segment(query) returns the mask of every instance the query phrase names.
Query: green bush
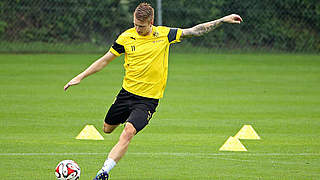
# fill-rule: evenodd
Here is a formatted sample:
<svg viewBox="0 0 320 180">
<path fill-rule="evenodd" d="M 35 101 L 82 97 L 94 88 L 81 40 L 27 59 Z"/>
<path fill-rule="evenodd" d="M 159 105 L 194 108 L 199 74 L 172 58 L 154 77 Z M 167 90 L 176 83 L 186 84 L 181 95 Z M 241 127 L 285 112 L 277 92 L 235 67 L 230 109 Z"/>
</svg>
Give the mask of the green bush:
<svg viewBox="0 0 320 180">
<path fill-rule="evenodd" d="M 213 32 L 202 37 L 186 39 L 187 44 L 191 44 L 195 47 L 202 47 L 212 49 L 248 49 L 259 50 L 263 49 L 293 52 L 320 52 L 320 0 L 295 0 L 267 1 L 253 0 L 249 1 L 229 0 L 185 0 L 167 1 L 163 0 L 162 5 L 163 25 L 174 27 L 188 28 L 200 23 L 216 19 L 229 14 L 234 13 L 241 15 L 244 21 L 241 25 L 224 25 Z M 34 42 L 57 43 L 92 43 L 96 45 L 102 45 L 113 42 L 117 35 L 126 29 L 132 26 L 132 14 L 135 8 L 141 1 L 137 0 L 61 0 L 2 0 L 0 3 L 0 34 L 2 41 L 13 42 Z M 156 9 L 156 0 L 145 0 L 148 2 Z M 155 15 L 155 21 L 157 16 L 157 11 Z"/>
<path fill-rule="evenodd" d="M 123 8 L 119 0 L 92 0 L 88 1 L 78 0 L 52 0 L 48 1 L 38 0 L 23 1 L 17 0 L 5 0 L 2 2 L 1 21 L 6 22 L 7 26 L 5 32 L 8 35 L 5 40 L 12 41 L 16 41 L 31 42 L 35 41 L 50 42 L 72 42 L 76 41 L 83 42 L 90 42 L 100 43 L 115 37 L 119 33 L 128 26 L 129 21 L 128 14 Z M 95 38 L 104 38 L 99 41 Z"/>
</svg>

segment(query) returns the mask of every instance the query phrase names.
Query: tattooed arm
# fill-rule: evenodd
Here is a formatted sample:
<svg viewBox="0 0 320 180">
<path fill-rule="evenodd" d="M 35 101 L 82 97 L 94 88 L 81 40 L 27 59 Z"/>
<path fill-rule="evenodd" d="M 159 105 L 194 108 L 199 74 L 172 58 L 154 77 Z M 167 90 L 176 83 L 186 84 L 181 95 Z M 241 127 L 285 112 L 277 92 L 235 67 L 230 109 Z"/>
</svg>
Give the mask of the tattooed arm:
<svg viewBox="0 0 320 180">
<path fill-rule="evenodd" d="M 195 36 L 201 36 L 213 30 L 219 26 L 224 23 L 236 23 L 240 24 L 241 21 L 242 23 L 242 19 L 239 15 L 233 14 L 232 15 L 226 16 L 222 18 L 212 21 L 205 23 L 200 24 L 188 29 L 183 29 L 182 32 L 181 38 L 183 38 Z"/>
</svg>

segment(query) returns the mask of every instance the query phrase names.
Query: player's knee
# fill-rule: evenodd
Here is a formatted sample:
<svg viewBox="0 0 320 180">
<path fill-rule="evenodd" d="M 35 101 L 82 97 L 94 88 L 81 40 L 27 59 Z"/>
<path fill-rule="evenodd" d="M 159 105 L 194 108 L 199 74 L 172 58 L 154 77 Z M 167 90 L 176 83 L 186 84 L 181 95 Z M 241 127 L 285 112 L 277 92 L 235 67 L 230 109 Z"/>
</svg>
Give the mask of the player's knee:
<svg viewBox="0 0 320 180">
<path fill-rule="evenodd" d="M 109 134 L 113 132 L 113 129 L 110 129 L 106 127 L 103 127 L 103 129 L 104 133 Z"/>
<path fill-rule="evenodd" d="M 103 129 L 104 133 L 109 134 L 113 132 L 113 130 L 119 125 L 110 125 L 106 123 L 104 123 Z"/>
<path fill-rule="evenodd" d="M 135 134 L 136 134 L 136 130 L 133 126 L 133 125 L 128 123 L 125 127 L 124 130 L 123 134 L 123 138 L 128 141 L 130 141 Z"/>
</svg>

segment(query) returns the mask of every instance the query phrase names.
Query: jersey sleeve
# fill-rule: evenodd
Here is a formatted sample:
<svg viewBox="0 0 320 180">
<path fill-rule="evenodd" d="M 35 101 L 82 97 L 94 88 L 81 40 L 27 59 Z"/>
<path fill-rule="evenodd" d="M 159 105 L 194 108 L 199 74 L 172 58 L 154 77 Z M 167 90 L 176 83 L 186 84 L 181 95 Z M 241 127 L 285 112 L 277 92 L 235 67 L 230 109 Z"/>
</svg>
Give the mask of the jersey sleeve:
<svg viewBox="0 0 320 180">
<path fill-rule="evenodd" d="M 181 41 L 180 38 L 182 33 L 182 29 L 178 28 L 170 28 L 168 35 L 168 39 L 170 44 L 176 43 Z"/>
<path fill-rule="evenodd" d="M 119 56 L 124 53 L 125 53 L 124 43 L 125 41 L 123 36 L 121 34 L 115 42 L 114 42 L 109 51 L 114 54 L 114 55 Z"/>
</svg>

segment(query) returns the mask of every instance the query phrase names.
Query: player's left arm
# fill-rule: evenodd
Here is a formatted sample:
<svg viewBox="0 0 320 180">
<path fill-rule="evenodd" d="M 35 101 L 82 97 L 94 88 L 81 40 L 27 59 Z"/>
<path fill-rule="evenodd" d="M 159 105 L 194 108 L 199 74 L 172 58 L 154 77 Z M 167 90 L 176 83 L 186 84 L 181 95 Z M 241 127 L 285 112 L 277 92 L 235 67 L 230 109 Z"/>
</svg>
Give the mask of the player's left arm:
<svg viewBox="0 0 320 180">
<path fill-rule="evenodd" d="M 197 25 L 193 27 L 185 29 L 182 29 L 182 33 L 180 38 L 183 38 L 197 36 L 201 36 L 213 30 L 218 27 L 224 23 L 240 24 L 242 22 L 242 18 L 238 15 L 236 14 L 232 14 L 227 16 L 226 16 L 216 20 L 200 24 Z"/>
</svg>

